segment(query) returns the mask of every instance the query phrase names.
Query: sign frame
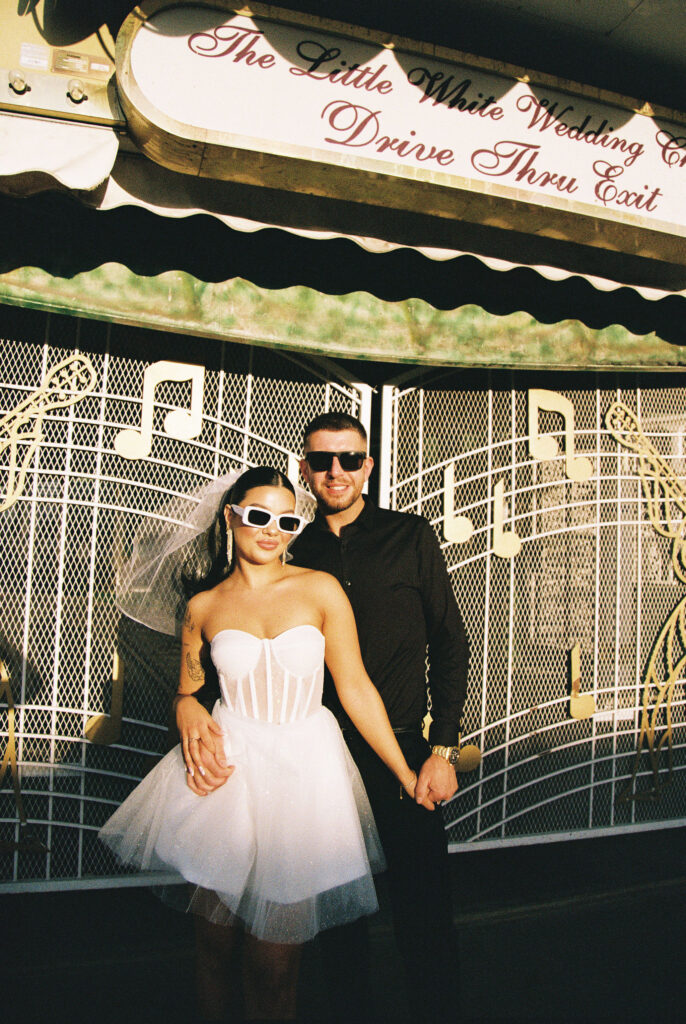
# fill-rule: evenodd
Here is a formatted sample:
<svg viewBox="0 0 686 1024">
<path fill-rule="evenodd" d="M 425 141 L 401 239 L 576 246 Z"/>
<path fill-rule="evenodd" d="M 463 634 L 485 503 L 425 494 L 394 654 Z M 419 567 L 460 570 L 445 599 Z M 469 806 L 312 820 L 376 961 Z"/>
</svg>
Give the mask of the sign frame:
<svg viewBox="0 0 686 1024">
<path fill-rule="evenodd" d="M 245 7 L 223 0 L 191 5 L 161 0 L 149 0 L 135 8 L 123 24 L 116 43 L 116 71 L 119 96 L 134 143 L 153 161 L 180 173 L 317 196 L 355 202 L 397 211 L 399 215 L 420 213 L 426 217 L 461 222 L 599 248 L 680 265 L 686 264 L 686 251 L 680 226 L 623 210 L 612 210 L 559 195 L 546 194 L 544 202 L 530 191 L 488 180 L 443 173 L 442 168 L 392 163 L 350 152 L 339 154 L 241 136 L 182 122 L 155 106 L 144 93 L 131 66 L 132 49 L 138 35 L 150 19 L 162 12 L 189 6 L 261 19 L 287 27 L 335 34 L 356 43 L 455 63 L 461 68 L 534 87 L 547 88 L 593 103 L 607 103 L 628 113 L 658 118 L 686 128 L 686 115 L 559 79 L 430 45 L 256 3 Z"/>
</svg>

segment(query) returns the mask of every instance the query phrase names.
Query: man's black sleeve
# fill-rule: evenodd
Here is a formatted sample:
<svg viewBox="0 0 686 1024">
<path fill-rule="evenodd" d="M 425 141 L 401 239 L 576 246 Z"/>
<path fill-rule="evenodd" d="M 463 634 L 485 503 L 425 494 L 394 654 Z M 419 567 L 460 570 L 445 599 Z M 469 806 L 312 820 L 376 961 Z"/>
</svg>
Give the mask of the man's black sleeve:
<svg viewBox="0 0 686 1024">
<path fill-rule="evenodd" d="M 443 555 L 433 530 L 427 520 L 422 520 L 418 545 L 418 564 L 427 634 L 429 657 L 429 687 L 432 705 L 431 709 L 432 721 L 430 732 L 430 743 L 450 746 L 458 743 L 463 707 L 466 695 L 469 651 L 467 634 L 455 598 Z"/>
</svg>

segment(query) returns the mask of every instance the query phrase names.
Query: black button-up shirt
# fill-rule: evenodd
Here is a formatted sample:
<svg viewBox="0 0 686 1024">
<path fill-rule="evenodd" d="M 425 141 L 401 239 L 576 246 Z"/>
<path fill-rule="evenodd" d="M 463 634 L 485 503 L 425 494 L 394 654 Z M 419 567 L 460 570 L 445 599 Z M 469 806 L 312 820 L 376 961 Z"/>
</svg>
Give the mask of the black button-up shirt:
<svg viewBox="0 0 686 1024">
<path fill-rule="evenodd" d="M 419 728 L 427 709 L 426 656 L 428 647 L 432 722 L 430 736 L 431 744 L 452 745 L 457 743 L 466 688 L 468 660 L 468 642 L 438 542 L 429 523 L 419 516 L 382 509 L 365 499 L 365 507 L 356 520 L 342 528 L 339 538 L 331 532 L 320 512 L 290 548 L 295 564 L 331 573 L 342 585 L 353 607 L 365 669 L 381 694 L 393 728 Z M 327 672 L 323 699 L 344 725 L 349 725 Z"/>
</svg>

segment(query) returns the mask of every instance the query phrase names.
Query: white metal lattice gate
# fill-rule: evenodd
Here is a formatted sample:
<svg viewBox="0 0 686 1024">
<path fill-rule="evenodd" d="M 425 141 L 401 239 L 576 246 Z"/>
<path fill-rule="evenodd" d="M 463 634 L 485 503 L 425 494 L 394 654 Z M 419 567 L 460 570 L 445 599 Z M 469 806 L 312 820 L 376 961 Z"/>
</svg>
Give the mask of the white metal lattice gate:
<svg viewBox="0 0 686 1024">
<path fill-rule="evenodd" d="M 381 502 L 427 516 L 441 541 L 471 641 L 470 684 L 463 741 L 477 743 L 484 755 L 478 770 L 461 776 L 460 793 L 445 810 L 449 836 L 454 849 L 684 823 L 686 600 L 683 535 L 686 531 L 686 389 L 651 377 L 613 387 L 609 378 L 557 378 L 572 388 L 537 383 L 525 375 L 451 380 L 444 372 L 421 387 L 400 380 L 382 389 L 380 485 Z M 371 388 L 345 379 L 333 364 L 220 343 L 192 349 L 205 363 L 188 363 L 188 340 L 41 314 L 17 313 L 0 351 L 0 539 L 2 550 L 0 645 L 0 888 L 79 887 L 146 880 L 122 871 L 96 839 L 97 829 L 166 747 L 168 699 L 176 686 L 178 653 L 173 643 L 117 614 L 113 577 L 143 525 L 164 517 L 170 497 L 192 495 L 203 482 L 247 465 L 270 463 L 293 474 L 303 422 L 324 409 L 344 409 L 371 422 Z"/>
<path fill-rule="evenodd" d="M 484 754 L 479 769 L 460 777 L 461 791 L 445 810 L 449 836 L 453 849 L 684 823 L 686 598 L 683 537 L 686 532 L 686 388 L 647 377 L 615 388 L 609 376 L 579 379 L 563 376 L 529 387 L 526 372 L 469 383 L 442 372 L 433 383 L 415 387 L 412 373 L 383 389 L 382 503 L 428 517 L 439 536 L 470 638 L 471 662 L 463 741 L 477 744 Z"/>
<path fill-rule="evenodd" d="M 132 882 L 96 838 L 97 830 L 166 747 L 169 700 L 177 685 L 179 655 L 174 642 L 119 615 L 114 602 L 114 576 L 142 525 L 163 517 L 171 496 L 191 495 L 206 481 L 249 465 L 270 464 L 292 476 L 300 453 L 302 424 L 322 410 L 345 410 L 369 422 L 369 387 L 346 381 L 332 365 L 242 346 L 189 344 L 188 340 L 72 319 L 17 312 L 11 334 L 6 328 L 0 356 L 0 547 L 2 551 L 0 653 L 0 887 L 36 889 Z M 189 352 L 205 364 L 188 363 Z"/>
</svg>

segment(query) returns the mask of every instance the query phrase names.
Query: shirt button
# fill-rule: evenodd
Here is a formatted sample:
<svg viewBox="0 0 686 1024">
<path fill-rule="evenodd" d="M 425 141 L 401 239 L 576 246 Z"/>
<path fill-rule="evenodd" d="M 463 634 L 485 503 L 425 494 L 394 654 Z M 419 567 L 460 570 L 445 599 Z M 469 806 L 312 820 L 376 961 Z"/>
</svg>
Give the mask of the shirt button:
<svg viewBox="0 0 686 1024">
<path fill-rule="evenodd" d="M 344 585 L 349 588 L 352 584 L 351 585 L 351 581 L 346 579 L 344 582 Z"/>
</svg>

